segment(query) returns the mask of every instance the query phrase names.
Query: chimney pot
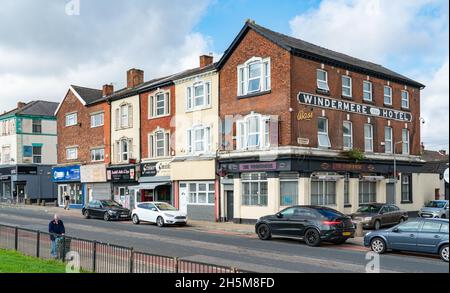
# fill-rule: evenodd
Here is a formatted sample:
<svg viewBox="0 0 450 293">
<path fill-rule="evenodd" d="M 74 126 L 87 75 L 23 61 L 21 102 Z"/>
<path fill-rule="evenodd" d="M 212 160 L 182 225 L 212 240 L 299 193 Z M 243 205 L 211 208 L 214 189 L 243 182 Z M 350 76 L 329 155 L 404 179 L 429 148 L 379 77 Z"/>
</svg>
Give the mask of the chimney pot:
<svg viewBox="0 0 450 293">
<path fill-rule="evenodd" d="M 133 68 L 127 71 L 127 88 L 132 88 L 143 83 L 144 81 L 144 71 L 141 71 L 143 70 Z"/>
<path fill-rule="evenodd" d="M 103 97 L 105 97 L 111 95 L 114 91 L 114 86 L 111 84 L 105 84 L 107 85 L 103 85 Z"/>
<path fill-rule="evenodd" d="M 211 55 L 201 55 L 200 58 L 200 68 L 203 68 L 212 64 L 213 64 L 213 56 Z"/>
<path fill-rule="evenodd" d="M 17 108 L 19 109 L 23 109 L 21 108 L 25 107 L 26 103 L 22 102 L 18 102 L 17 104 Z"/>
</svg>

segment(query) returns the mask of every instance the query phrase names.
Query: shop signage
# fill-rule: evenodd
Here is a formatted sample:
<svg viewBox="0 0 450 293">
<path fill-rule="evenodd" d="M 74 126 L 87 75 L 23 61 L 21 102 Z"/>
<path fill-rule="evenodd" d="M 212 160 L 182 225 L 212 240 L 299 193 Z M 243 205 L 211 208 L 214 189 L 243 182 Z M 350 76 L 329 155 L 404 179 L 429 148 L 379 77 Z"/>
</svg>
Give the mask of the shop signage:
<svg viewBox="0 0 450 293">
<path fill-rule="evenodd" d="M 313 119 L 314 114 L 311 110 L 311 112 L 308 112 L 300 111 L 297 116 L 297 120 L 300 121 L 309 121 Z"/>
<path fill-rule="evenodd" d="M 374 165 L 359 164 L 345 163 L 322 163 L 321 165 L 321 169 L 324 170 L 336 171 L 357 172 L 374 172 L 376 169 Z"/>
<path fill-rule="evenodd" d="M 379 117 L 393 120 L 397 120 L 405 122 L 412 122 L 412 117 L 411 113 L 390 109 L 377 107 L 370 105 L 356 103 L 348 101 L 334 99 L 326 97 L 300 92 L 298 95 L 298 103 L 303 104 L 310 105 L 322 108 L 341 111 L 363 115 Z"/>
<path fill-rule="evenodd" d="M 274 161 L 270 162 L 257 162 L 251 163 L 233 164 L 229 164 L 222 167 L 225 167 L 226 171 L 233 172 L 255 172 L 278 171 L 289 171 L 291 167 L 291 166 L 290 162 Z"/>
<path fill-rule="evenodd" d="M 68 166 L 66 167 L 56 167 L 52 168 L 52 178 L 53 182 L 61 182 L 76 181 L 80 181 L 80 166 Z"/>
<path fill-rule="evenodd" d="M 106 182 L 106 166 L 103 164 L 98 164 L 94 165 L 89 165 L 81 166 L 81 183 L 85 183 Z"/>
<path fill-rule="evenodd" d="M 107 181 L 118 182 L 124 182 L 135 181 L 137 180 L 136 175 L 136 168 L 133 166 L 129 166 L 125 167 L 120 167 L 108 168 L 107 171 Z"/>
<path fill-rule="evenodd" d="M 160 162 L 156 163 L 145 163 L 141 164 L 141 177 L 145 177 L 166 176 L 170 176 L 170 162 Z"/>
<path fill-rule="evenodd" d="M 22 175 L 37 175 L 38 173 L 37 167 L 22 166 L 18 166 L 17 169 L 17 174 Z"/>
</svg>

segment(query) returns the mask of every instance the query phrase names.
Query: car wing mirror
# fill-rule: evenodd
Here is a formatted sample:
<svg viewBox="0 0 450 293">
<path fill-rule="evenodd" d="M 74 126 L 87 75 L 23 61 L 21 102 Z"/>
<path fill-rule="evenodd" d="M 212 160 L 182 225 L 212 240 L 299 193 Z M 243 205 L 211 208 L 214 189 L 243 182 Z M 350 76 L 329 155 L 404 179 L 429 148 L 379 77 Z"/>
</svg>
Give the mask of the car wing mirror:
<svg viewBox="0 0 450 293">
<path fill-rule="evenodd" d="M 281 213 L 277 213 L 276 216 L 278 218 L 283 218 L 283 215 Z"/>
<path fill-rule="evenodd" d="M 401 232 L 400 231 L 399 228 L 394 228 L 392 231 L 392 232 L 397 233 Z"/>
</svg>

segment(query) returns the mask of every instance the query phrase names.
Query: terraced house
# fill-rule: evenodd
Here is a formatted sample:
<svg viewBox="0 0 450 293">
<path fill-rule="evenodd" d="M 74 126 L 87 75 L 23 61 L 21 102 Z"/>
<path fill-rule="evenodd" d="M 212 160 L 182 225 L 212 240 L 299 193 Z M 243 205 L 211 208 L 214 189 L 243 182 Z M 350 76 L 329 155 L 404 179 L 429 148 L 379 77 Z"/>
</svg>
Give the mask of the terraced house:
<svg viewBox="0 0 450 293">
<path fill-rule="evenodd" d="M 70 206 L 75 207 L 81 207 L 93 199 L 111 199 L 111 185 L 106 178 L 106 168 L 109 164 L 111 159 L 110 154 L 110 107 L 106 99 L 114 90 L 112 85 L 105 85 L 102 90 L 76 86 L 71 86 L 59 105 L 56 111 L 58 134 L 58 165 L 53 168 L 52 173 L 53 180 L 58 187 L 58 202 L 59 206 L 64 206 L 64 194 L 68 194 L 70 198 Z"/>
<path fill-rule="evenodd" d="M 54 200 L 56 196 L 56 191 L 51 179 L 51 168 L 57 162 L 56 151 L 57 138 L 56 119 L 54 112 L 58 105 L 57 103 L 37 100 L 27 103 L 19 102 L 16 108 L 0 115 L 0 198 L 3 200 L 17 200 L 21 201 L 28 200 L 35 202 L 38 200 Z"/>
<path fill-rule="evenodd" d="M 427 195 L 426 188 L 433 190 L 433 183 L 439 188 L 439 182 L 425 174 L 418 174 L 423 163 L 420 157 L 420 92 L 425 86 L 382 66 L 361 60 L 308 43 L 304 41 L 280 34 L 248 21 L 219 62 L 218 67 L 220 74 L 220 115 L 224 125 L 223 144 L 219 157 L 219 169 L 223 177 L 221 187 L 224 193 L 222 198 L 223 218 L 238 222 L 253 221 L 263 215 L 276 213 L 284 207 L 299 204 L 327 205 L 346 213 L 354 212 L 360 204 L 375 201 L 393 203 L 409 211 L 417 211 L 427 199 L 433 199 L 433 193 Z"/>
</svg>

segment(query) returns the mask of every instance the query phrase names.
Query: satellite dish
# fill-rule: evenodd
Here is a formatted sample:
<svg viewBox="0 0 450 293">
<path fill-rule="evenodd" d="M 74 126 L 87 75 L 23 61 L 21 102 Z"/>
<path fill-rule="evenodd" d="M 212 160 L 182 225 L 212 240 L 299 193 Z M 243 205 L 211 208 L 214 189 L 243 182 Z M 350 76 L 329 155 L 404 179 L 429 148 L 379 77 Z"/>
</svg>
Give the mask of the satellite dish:
<svg viewBox="0 0 450 293">
<path fill-rule="evenodd" d="M 449 168 L 447 168 L 444 173 L 444 178 L 445 182 L 450 183 L 449 180 Z"/>
</svg>

